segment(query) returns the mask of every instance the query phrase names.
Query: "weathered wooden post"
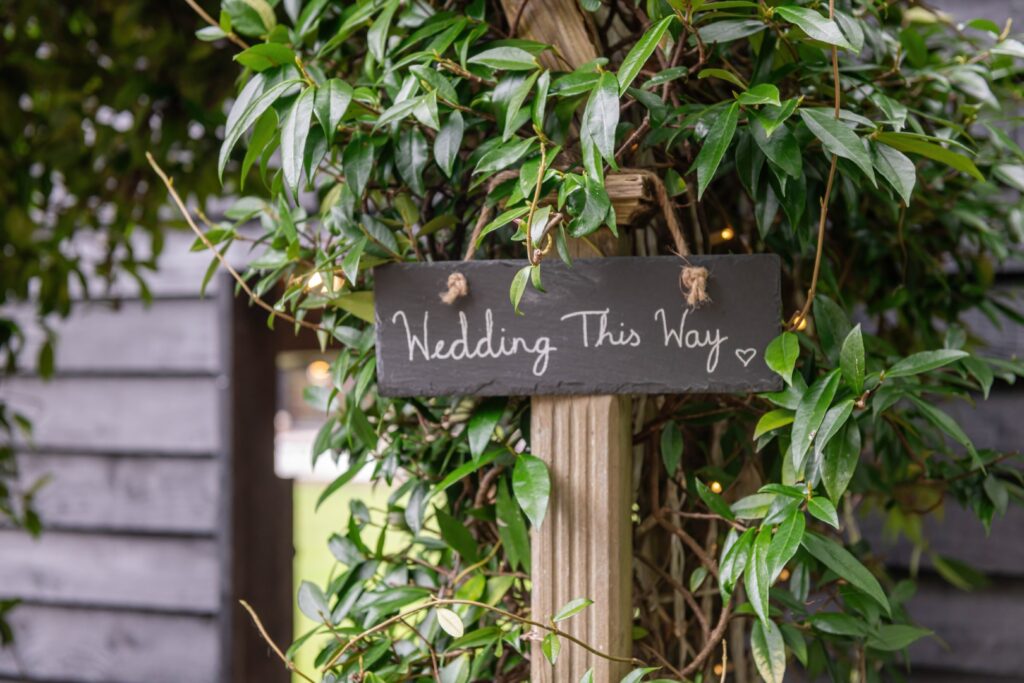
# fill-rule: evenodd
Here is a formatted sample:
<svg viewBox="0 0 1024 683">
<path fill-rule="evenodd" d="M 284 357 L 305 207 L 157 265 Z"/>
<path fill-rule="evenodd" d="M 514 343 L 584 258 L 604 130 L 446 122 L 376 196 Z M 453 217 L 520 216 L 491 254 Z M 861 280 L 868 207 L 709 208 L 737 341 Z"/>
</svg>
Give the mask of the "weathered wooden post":
<svg viewBox="0 0 1024 683">
<path fill-rule="evenodd" d="M 631 397 L 626 395 L 533 397 L 531 407 L 531 446 L 534 454 L 547 462 L 553 483 L 548 515 L 542 527 L 532 532 L 532 612 L 535 618 L 547 619 L 573 598 L 587 597 L 596 604 L 566 624 L 564 629 L 610 654 L 627 658 L 631 649 L 632 535 L 630 521 L 632 490 Z M 573 68 L 598 57 L 577 0 L 549 0 L 541 3 L 528 0 L 502 0 L 505 11 L 519 34 L 554 46 Z M 591 667 L 596 682 L 618 681 L 626 671 L 624 665 L 595 657 L 581 648 L 565 643 L 561 658 L 558 679 L 576 681 Z M 585 242 L 575 241 L 568 246 L 574 259 L 618 255 L 625 251 L 626 240 L 616 240 L 606 228 L 597 242 L 605 253 L 598 255 Z M 555 680 L 537 642 L 533 643 L 531 680 L 536 683 Z"/>
<path fill-rule="evenodd" d="M 525 261 L 470 261 L 379 266 L 375 271 L 378 388 L 383 395 L 532 395 L 531 449 L 548 464 L 553 484 L 546 518 L 532 538 L 532 617 L 545 622 L 570 600 L 589 597 L 595 605 L 557 626 L 602 652 L 623 659 L 631 655 L 632 499 L 631 394 L 654 393 L 778 390 L 780 381 L 758 357 L 777 334 L 781 315 L 779 264 L 776 256 L 691 257 L 694 266 L 711 272 L 707 287 L 713 304 L 694 312 L 680 292 L 680 259 L 671 257 L 592 259 L 627 254 L 627 241 L 604 229 L 568 247 L 578 261 L 572 269 L 554 259 L 544 264 L 546 295 L 529 289 L 521 300 L 526 316 L 515 316 L 508 300 L 508 285 Z M 556 46 L 559 69 L 578 66 L 598 57 L 576 0 L 502 0 L 502 5 L 518 35 Z M 547 664 L 538 641 L 533 650 L 532 682 L 577 681 L 591 668 L 596 683 L 617 683 L 630 666 L 600 657 L 565 641 L 555 668 Z M 606 184 L 620 227 L 632 222 L 650 200 L 644 172 L 609 175 Z M 455 272 L 468 284 L 468 295 L 444 304 L 437 295 Z M 556 67 L 553 54 L 542 56 Z M 609 329 L 608 343 L 598 342 Z"/>
</svg>

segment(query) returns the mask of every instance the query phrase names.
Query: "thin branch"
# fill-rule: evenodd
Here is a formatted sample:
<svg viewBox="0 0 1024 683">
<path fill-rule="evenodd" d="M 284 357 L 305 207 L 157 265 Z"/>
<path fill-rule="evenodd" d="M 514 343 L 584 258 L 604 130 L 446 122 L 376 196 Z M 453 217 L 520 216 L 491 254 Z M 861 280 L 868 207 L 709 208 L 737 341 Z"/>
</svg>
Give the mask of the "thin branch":
<svg viewBox="0 0 1024 683">
<path fill-rule="evenodd" d="M 255 294 L 243 277 L 233 268 L 224 256 L 215 247 L 206 235 L 195 223 L 189 211 L 180 196 L 174 188 L 172 179 L 163 170 L 155 160 L 151 153 L 146 152 L 146 157 L 154 172 L 159 176 L 188 225 L 208 249 L 212 251 L 219 262 L 229 273 L 250 299 L 254 303 L 274 316 L 317 332 L 330 332 L 325 327 L 296 318 L 275 308 Z"/>
<path fill-rule="evenodd" d="M 270 637 L 260 619 L 251 605 L 244 600 L 239 600 L 241 606 L 247 611 L 261 636 L 287 669 L 310 683 L 316 683 L 313 678 L 296 668 L 293 662 L 286 657 L 286 656 Z"/>
<path fill-rule="evenodd" d="M 195 0 L 184 0 L 200 17 L 210 25 L 215 27 L 220 28 L 219 23 L 212 18 Z M 226 34 L 227 39 L 242 49 L 247 49 L 251 46 L 233 32 L 229 30 Z"/>
</svg>

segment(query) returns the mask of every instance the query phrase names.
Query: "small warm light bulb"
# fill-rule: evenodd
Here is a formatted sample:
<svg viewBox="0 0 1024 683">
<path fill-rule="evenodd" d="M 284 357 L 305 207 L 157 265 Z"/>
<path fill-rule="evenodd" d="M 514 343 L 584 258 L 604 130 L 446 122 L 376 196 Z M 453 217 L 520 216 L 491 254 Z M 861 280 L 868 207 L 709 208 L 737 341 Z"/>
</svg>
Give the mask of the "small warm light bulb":
<svg viewBox="0 0 1024 683">
<path fill-rule="evenodd" d="M 779 575 L 779 581 L 787 581 L 791 575 L 789 569 L 783 568 Z"/>
<path fill-rule="evenodd" d="M 721 663 L 714 665 L 713 670 L 715 676 L 721 676 L 723 672 L 723 667 Z"/>
<path fill-rule="evenodd" d="M 315 360 L 308 365 L 306 369 L 307 376 L 310 382 L 319 386 L 326 384 L 330 377 L 330 365 L 326 361 L 320 360 Z"/>
<path fill-rule="evenodd" d="M 732 227 L 727 227 L 721 231 L 721 235 L 722 239 L 726 241 L 731 240 L 735 237 L 735 232 Z"/>
<path fill-rule="evenodd" d="M 723 490 L 721 483 L 717 481 L 712 481 L 710 485 L 710 489 L 714 494 L 720 494 Z"/>
</svg>

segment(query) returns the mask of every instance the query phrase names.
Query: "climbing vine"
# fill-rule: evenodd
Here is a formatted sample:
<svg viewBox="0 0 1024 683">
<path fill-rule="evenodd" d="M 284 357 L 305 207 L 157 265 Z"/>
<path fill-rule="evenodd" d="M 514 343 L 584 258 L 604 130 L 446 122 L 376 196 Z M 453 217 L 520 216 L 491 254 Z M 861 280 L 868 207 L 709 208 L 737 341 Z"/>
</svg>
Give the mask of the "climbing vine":
<svg viewBox="0 0 1024 683">
<path fill-rule="evenodd" d="M 559 625 L 588 607 L 593 596 L 582 596 L 556 615 L 529 614 L 529 526 L 542 525 L 551 483 L 544 462 L 530 454 L 529 402 L 521 399 L 392 399 L 375 392 L 372 266 L 388 262 L 504 257 L 525 259 L 510 287 L 510 307 L 542 282 L 545 260 L 601 251 L 610 230 L 642 254 L 679 252 L 680 240 L 695 254 L 775 252 L 783 261 L 788 330 L 766 349 L 766 362 L 785 380 L 782 392 L 753 396 L 657 396 L 634 402 L 634 670 L 626 680 L 706 680 L 729 674 L 780 682 L 787 667 L 840 681 L 875 681 L 902 668 L 908 645 L 931 634 L 907 609 L 914 578 L 891 574 L 859 529 L 863 512 L 875 510 L 955 586 L 970 587 L 977 573 L 932 549 L 921 521 L 949 504 L 973 511 L 983 531 L 1024 493 L 1013 455 L 976 447 L 949 412 L 949 405 L 981 398 L 1024 373 L 1020 361 L 991 356 L 963 321 L 968 313 L 1021 323 L 1021 315 L 992 276 L 1024 238 L 1024 152 L 1015 142 L 1024 46 L 1003 26 L 981 19 L 963 25 L 918 3 L 660 0 L 573 3 L 599 57 L 576 64 L 558 47 L 531 40 L 527 30 L 544 3 L 437 1 L 225 0 L 196 35 L 233 52 L 239 68 L 237 96 L 228 114 L 217 168 L 234 203 L 220 220 L 195 223 L 197 248 L 215 251 L 208 277 L 243 247 L 248 266 L 237 277 L 245 295 L 267 309 L 269 324 L 312 327 L 333 355 L 331 402 L 311 457 L 344 461 L 346 470 L 322 495 L 326 500 L 364 470 L 389 493 L 384 510 L 353 499 L 348 521 L 328 543 L 338 565 L 329 577 L 306 577 L 296 599 L 316 627 L 279 654 L 289 668 L 301 648 L 318 652 L 307 681 L 521 681 L 530 667 L 555 666 L 568 635 Z M 619 220 L 615 180 L 639 174 L 653 199 Z M 547 661 L 530 660 L 534 639 Z"/>
</svg>

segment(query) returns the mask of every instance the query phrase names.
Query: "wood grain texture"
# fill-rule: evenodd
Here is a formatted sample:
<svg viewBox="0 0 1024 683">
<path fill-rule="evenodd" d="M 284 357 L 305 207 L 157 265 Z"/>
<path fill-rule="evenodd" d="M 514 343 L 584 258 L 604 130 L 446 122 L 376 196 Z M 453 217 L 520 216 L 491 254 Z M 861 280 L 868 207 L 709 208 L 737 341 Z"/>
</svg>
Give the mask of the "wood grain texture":
<svg viewBox="0 0 1024 683">
<path fill-rule="evenodd" d="M 46 475 L 50 480 L 39 492 L 36 500 L 47 530 L 84 530 L 213 534 L 217 528 L 217 511 L 220 493 L 219 464 L 213 459 L 183 458 L 138 458 L 130 456 L 56 456 L 31 453 L 19 456 L 21 479 L 27 485 Z"/>
<path fill-rule="evenodd" d="M 51 323 L 58 336 L 55 357 L 56 374 L 69 373 L 111 374 L 126 373 L 167 374 L 172 373 L 212 373 L 220 370 L 217 306 L 213 300 L 172 300 L 158 300 L 148 306 L 139 301 L 127 301 L 116 305 L 111 302 L 81 302 L 69 318 Z M 26 336 L 26 348 L 20 359 L 25 370 L 34 371 L 37 351 L 44 338 L 29 309 L 21 307 L 14 311 L 14 319 L 21 323 Z"/>
<path fill-rule="evenodd" d="M 104 534 L 91 535 L 50 531 L 37 540 L 18 530 L 0 530 L 0 584 L 4 595 L 14 595 L 30 601 L 67 605 L 82 605 L 213 614 L 219 609 L 221 600 L 219 582 L 220 560 L 215 540 L 179 538 L 147 538 Z"/>
<path fill-rule="evenodd" d="M 555 46 L 561 59 L 550 51 L 544 53 L 540 60 L 545 67 L 561 70 L 571 70 L 599 56 L 589 33 L 587 18 L 575 0 L 501 0 L 501 4 L 511 26 L 517 15 L 521 14 L 517 28 L 517 35 Z M 528 4 L 520 12 L 522 3 Z"/>
<path fill-rule="evenodd" d="M 139 452 L 175 454 L 211 454 L 221 446 L 219 399 L 226 385 L 217 378 L 65 377 L 47 382 L 33 378 L 15 378 L 0 384 L 0 399 L 26 414 L 34 423 L 34 444 L 37 449 L 76 452 L 124 453 Z"/>
<path fill-rule="evenodd" d="M 0 649 L 0 678 L 19 681 L 71 681 L 88 683 L 221 683 L 216 620 L 209 617 L 173 616 L 87 609 L 68 609 L 36 605 L 21 605 L 12 614 L 12 623 L 17 636 L 12 647 Z"/>
<path fill-rule="evenodd" d="M 632 552 L 629 511 L 632 499 L 630 420 L 630 399 L 612 396 L 581 397 L 537 397 L 532 400 L 531 445 L 533 453 L 547 461 L 553 481 L 548 513 L 541 527 L 532 531 L 532 611 L 535 619 L 546 621 L 572 599 L 584 597 L 595 601 L 589 609 L 559 625 L 568 632 L 607 653 L 628 657 L 630 650 Z M 583 649 L 565 642 L 557 665 L 553 669 L 540 653 L 540 643 L 533 643 L 532 681 L 576 681 L 593 666 L 596 682 L 618 681 L 629 669 L 592 656 Z"/>
</svg>

